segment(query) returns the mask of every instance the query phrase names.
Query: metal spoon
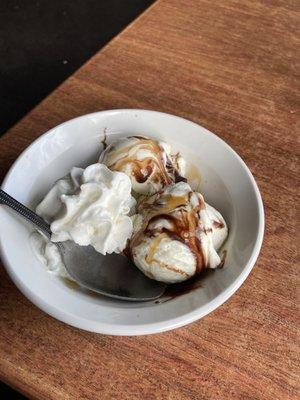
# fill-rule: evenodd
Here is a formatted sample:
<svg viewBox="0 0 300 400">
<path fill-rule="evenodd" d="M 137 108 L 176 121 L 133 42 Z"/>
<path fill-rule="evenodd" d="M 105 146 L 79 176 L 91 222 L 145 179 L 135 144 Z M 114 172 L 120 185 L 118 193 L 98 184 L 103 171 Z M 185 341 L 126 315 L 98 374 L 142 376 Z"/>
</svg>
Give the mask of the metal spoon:
<svg viewBox="0 0 300 400">
<path fill-rule="evenodd" d="M 122 300 L 133 301 L 147 301 L 155 299 L 161 296 L 165 292 L 166 284 L 149 279 L 125 256 L 114 254 L 104 256 L 96 251 L 92 246 L 80 246 L 72 241 L 55 243 L 58 247 L 67 271 L 74 280 L 82 286 L 100 294 Z M 0 189 L 0 204 L 4 204 L 8 206 L 34 225 L 41 231 L 51 240 L 51 232 L 49 224 L 36 214 Z"/>
</svg>

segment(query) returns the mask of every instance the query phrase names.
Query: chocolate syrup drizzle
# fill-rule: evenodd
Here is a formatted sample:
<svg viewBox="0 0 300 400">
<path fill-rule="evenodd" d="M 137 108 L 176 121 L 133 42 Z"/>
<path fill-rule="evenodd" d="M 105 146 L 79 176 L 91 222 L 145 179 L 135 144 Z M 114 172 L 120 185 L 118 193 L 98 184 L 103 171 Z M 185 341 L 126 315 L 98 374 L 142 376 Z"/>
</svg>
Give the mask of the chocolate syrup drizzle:
<svg viewBox="0 0 300 400">
<path fill-rule="evenodd" d="M 194 255 L 196 262 L 197 273 L 201 272 L 205 267 L 205 261 L 201 245 L 201 241 L 196 232 L 198 228 L 200 220 L 200 210 L 205 207 L 204 200 L 191 191 L 181 196 L 173 196 L 162 193 L 158 193 L 144 200 L 139 204 L 137 212 L 143 216 L 143 223 L 141 228 L 133 237 L 130 242 L 130 254 L 132 255 L 134 248 L 140 244 L 146 237 L 156 238 L 157 248 L 161 239 L 167 237 L 174 240 L 177 240 L 184 244 L 191 250 Z M 164 227 L 157 228 L 157 222 L 161 220 L 168 221 L 168 228 Z M 193 207 L 191 203 L 191 196 L 196 196 L 197 204 Z M 155 253 L 155 248 L 151 251 Z M 160 260 L 155 260 L 158 264 Z"/>
<path fill-rule="evenodd" d="M 186 182 L 186 178 L 181 176 L 177 168 L 166 154 L 164 150 L 157 141 L 141 136 L 131 136 L 127 138 L 129 139 L 133 138 L 139 140 L 123 148 L 118 149 L 111 146 L 105 156 L 104 161 L 112 170 L 119 171 L 124 171 L 127 165 L 130 165 L 131 172 L 135 179 L 139 183 L 145 183 L 151 176 L 151 183 L 158 184 L 162 187 L 182 181 Z M 149 150 L 153 156 L 138 160 L 136 157 L 127 155 L 135 148 Z M 113 153 L 118 151 L 122 154 L 121 158 L 114 162 L 111 160 L 114 155 Z"/>
<path fill-rule="evenodd" d="M 214 270 L 205 269 L 205 261 L 200 238 L 196 233 L 200 220 L 200 210 L 206 206 L 202 197 L 197 195 L 192 191 L 182 196 L 165 196 L 163 190 L 140 201 L 137 212 L 143 216 L 143 223 L 141 229 L 129 240 L 126 248 L 123 253 L 132 260 L 134 248 L 147 238 L 157 239 L 157 246 L 164 237 L 179 241 L 189 247 L 195 257 L 197 272 L 195 276 L 183 282 L 169 285 L 163 297 L 155 302 L 160 303 L 167 301 L 201 287 L 204 275 L 213 274 Z M 127 139 L 134 138 L 140 140 L 124 148 L 118 149 L 110 145 L 106 160 L 108 166 L 114 170 L 123 171 L 130 163 L 132 174 L 138 183 L 145 183 L 151 176 L 151 182 L 160 184 L 162 188 L 173 183 L 184 182 L 188 180 L 180 174 L 176 156 L 174 160 L 170 159 L 163 149 L 156 141 L 142 136 L 131 136 Z M 141 160 L 125 155 L 130 152 L 135 146 L 149 150 L 154 156 Z M 115 151 L 120 151 L 125 156 L 110 165 L 109 161 L 109 153 Z M 157 224 L 161 220 L 168 221 L 170 227 L 156 228 Z M 214 228 L 222 229 L 224 224 L 218 221 L 213 221 Z M 192 206 L 191 201 L 191 196 L 197 196 L 196 206 Z M 222 260 L 220 267 L 224 265 L 226 254 L 226 249 L 223 253 Z M 104 131 L 105 137 L 102 143 L 106 147 L 106 134 Z M 151 250 L 155 254 L 155 248 Z M 154 261 L 159 263 L 159 259 Z"/>
</svg>

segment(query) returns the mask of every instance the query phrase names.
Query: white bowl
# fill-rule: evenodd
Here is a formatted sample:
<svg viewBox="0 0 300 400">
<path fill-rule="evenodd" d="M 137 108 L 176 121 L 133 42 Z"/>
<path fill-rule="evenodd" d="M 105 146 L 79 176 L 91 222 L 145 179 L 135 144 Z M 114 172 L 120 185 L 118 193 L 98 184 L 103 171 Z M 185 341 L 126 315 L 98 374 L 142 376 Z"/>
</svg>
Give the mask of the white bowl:
<svg viewBox="0 0 300 400">
<path fill-rule="evenodd" d="M 174 116 L 158 112 L 142 110 L 114 110 L 94 113 L 71 120 L 47 132 L 30 145 L 20 156 L 11 168 L 3 183 L 2 188 L 17 199 L 33 209 L 55 181 L 67 173 L 74 166 L 86 166 L 96 161 L 102 148 L 101 142 L 105 132 L 109 142 L 117 137 L 138 134 L 142 134 L 163 140 L 171 144 L 174 150 L 180 152 L 201 174 L 201 183 L 200 188 L 207 201 L 222 213 L 229 226 L 230 233 L 224 249 L 228 251 L 224 267 L 204 277 L 202 287 L 160 304 L 154 302 L 140 303 L 122 302 L 92 294 L 79 288 L 67 286 L 61 279 L 47 272 L 45 267 L 35 256 L 30 245 L 29 236 L 33 228 L 3 206 L 0 207 L 0 241 L 3 261 L 11 278 L 24 295 L 45 312 L 66 323 L 90 331 L 115 335 L 137 335 L 161 332 L 179 327 L 203 317 L 226 301 L 241 285 L 250 272 L 258 256 L 262 244 L 264 227 L 264 214 L 262 201 L 258 188 L 252 175 L 243 161 L 226 143 L 210 132 L 193 122 Z"/>
</svg>

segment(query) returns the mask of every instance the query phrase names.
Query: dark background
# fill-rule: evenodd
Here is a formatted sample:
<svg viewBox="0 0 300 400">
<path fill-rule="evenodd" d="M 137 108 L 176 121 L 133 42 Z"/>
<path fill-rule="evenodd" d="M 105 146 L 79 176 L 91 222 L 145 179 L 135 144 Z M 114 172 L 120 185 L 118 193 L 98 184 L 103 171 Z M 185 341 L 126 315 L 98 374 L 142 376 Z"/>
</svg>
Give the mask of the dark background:
<svg viewBox="0 0 300 400">
<path fill-rule="evenodd" d="M 30 0 L 14 1 L 0 0 L 0 135 L 6 131 L 102 47 L 151 4 L 155 0 L 58 0 L 36 1 Z M 16 393 L 6 385 L 0 382 L 0 398 L 4 400 L 12 398 L 19 399 L 26 399 L 21 395 Z"/>
<path fill-rule="evenodd" d="M 80 66 L 151 4 L 154 0 L 46 0 L 39 1 L 26 0 L 0 0 L 0 135 L 15 123 Z"/>
</svg>

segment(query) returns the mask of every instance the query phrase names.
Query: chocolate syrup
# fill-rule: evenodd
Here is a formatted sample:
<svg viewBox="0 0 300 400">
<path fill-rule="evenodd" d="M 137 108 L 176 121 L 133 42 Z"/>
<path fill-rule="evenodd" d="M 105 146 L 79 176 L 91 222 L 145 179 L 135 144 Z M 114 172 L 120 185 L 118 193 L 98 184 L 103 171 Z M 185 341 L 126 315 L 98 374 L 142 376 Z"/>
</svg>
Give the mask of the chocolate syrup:
<svg viewBox="0 0 300 400">
<path fill-rule="evenodd" d="M 141 168 L 138 166 L 134 168 L 133 169 L 132 173 L 138 183 L 142 183 L 146 182 L 153 172 L 153 168 L 150 163 L 143 168 Z"/>
<path fill-rule="evenodd" d="M 222 229 L 224 228 L 224 224 L 223 222 L 214 220 L 213 223 L 212 222 L 214 228 L 218 229 Z"/>
<path fill-rule="evenodd" d="M 132 239 L 130 245 L 131 249 L 138 245 L 147 236 L 153 238 L 157 238 L 161 236 L 167 236 L 173 240 L 178 240 L 187 246 L 194 255 L 196 262 L 197 273 L 201 272 L 205 267 L 205 263 L 200 238 L 196 233 L 199 222 L 199 212 L 203 206 L 203 201 L 201 197 L 197 197 L 198 202 L 197 206 L 192 207 L 191 202 L 191 192 L 181 196 L 173 196 L 161 194 L 154 195 L 154 201 L 149 203 L 147 199 L 138 206 L 138 211 L 143 215 L 144 223 L 140 230 Z M 168 221 L 169 227 L 162 227 L 156 228 L 156 223 L 161 220 Z M 156 240 L 156 248 L 160 242 Z M 156 260 L 157 264 L 160 262 Z"/>
<path fill-rule="evenodd" d="M 103 140 L 102 138 L 101 142 L 103 146 L 103 150 L 105 150 L 106 149 L 108 145 L 107 144 L 107 128 L 104 128 L 103 135 Z"/>
<path fill-rule="evenodd" d="M 203 279 L 206 277 L 214 274 L 216 270 L 210 269 L 205 269 L 199 274 L 183 282 L 175 284 L 171 284 L 167 286 L 166 290 L 162 297 L 155 301 L 155 304 L 161 304 L 183 295 L 191 292 L 195 290 L 204 286 Z"/>
</svg>

